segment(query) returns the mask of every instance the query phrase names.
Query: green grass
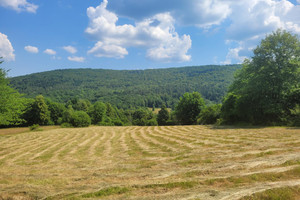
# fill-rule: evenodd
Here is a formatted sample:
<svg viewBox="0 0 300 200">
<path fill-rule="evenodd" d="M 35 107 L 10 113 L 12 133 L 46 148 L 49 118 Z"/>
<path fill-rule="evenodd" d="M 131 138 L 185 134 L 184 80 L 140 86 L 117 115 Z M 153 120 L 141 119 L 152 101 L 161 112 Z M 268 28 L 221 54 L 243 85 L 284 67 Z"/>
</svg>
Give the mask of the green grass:
<svg viewBox="0 0 300 200">
<path fill-rule="evenodd" d="M 88 193 L 81 196 L 83 198 L 98 198 L 114 195 L 118 195 L 130 192 L 131 189 L 127 187 L 122 187 L 116 186 L 118 187 L 111 187 L 99 190 L 99 191 L 91 193 Z"/>
<path fill-rule="evenodd" d="M 300 187 L 298 186 L 296 187 L 288 187 L 272 189 L 267 190 L 263 192 L 252 194 L 254 195 L 244 197 L 239 200 L 296 200 L 300 198 Z"/>
<path fill-rule="evenodd" d="M 234 186 L 239 186 L 244 184 L 248 184 L 256 182 L 266 182 L 270 181 L 272 182 L 284 180 L 288 180 L 300 178 L 300 167 L 299 167 L 294 168 L 294 169 L 283 172 L 277 173 L 259 173 L 246 176 L 240 176 L 224 178 L 210 179 L 206 180 L 203 184 L 210 185 L 215 185 L 227 187 Z"/>
<path fill-rule="evenodd" d="M 199 184 L 199 182 L 193 181 L 187 181 L 185 182 L 174 182 L 159 184 L 150 184 L 142 186 L 136 186 L 139 188 L 143 189 L 147 189 L 151 188 L 153 189 L 158 188 L 171 189 L 178 188 L 185 189 L 192 188 Z"/>
</svg>

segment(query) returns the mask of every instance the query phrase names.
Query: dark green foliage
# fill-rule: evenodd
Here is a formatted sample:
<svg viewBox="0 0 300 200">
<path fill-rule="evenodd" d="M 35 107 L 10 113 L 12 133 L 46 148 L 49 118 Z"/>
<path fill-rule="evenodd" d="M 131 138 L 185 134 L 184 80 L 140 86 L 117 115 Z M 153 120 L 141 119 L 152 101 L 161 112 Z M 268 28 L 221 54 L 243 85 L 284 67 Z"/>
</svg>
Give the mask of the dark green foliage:
<svg viewBox="0 0 300 200">
<path fill-rule="evenodd" d="M 291 111 L 290 120 L 289 122 L 291 123 L 288 125 L 296 126 L 300 127 L 300 105 L 296 105 L 293 109 L 289 110 Z"/>
<path fill-rule="evenodd" d="M 35 124 L 29 127 L 31 131 L 42 131 L 43 129 L 42 130 L 38 124 Z"/>
<path fill-rule="evenodd" d="M 176 118 L 180 124 L 185 125 L 189 125 L 196 124 L 198 115 L 200 114 L 201 110 L 205 107 L 205 103 L 204 100 L 198 92 L 195 92 L 191 93 L 185 93 L 180 99 L 180 100 L 175 109 L 175 112 Z"/>
<path fill-rule="evenodd" d="M 93 69 L 81 69 L 59 70 L 33 74 L 25 76 L 17 77 L 11 79 L 11 84 L 28 97 L 34 97 L 39 94 L 49 98 L 57 102 L 65 103 L 69 101 L 69 105 L 71 104 L 75 110 L 81 110 L 86 111 L 86 105 L 79 99 L 87 99 L 93 103 L 97 101 L 108 102 L 112 105 L 119 108 L 128 109 L 142 107 L 160 107 L 164 102 L 168 108 L 174 108 L 180 97 L 186 92 L 190 92 L 197 91 L 208 101 L 219 103 L 227 91 L 228 86 L 233 82 L 233 72 L 240 68 L 240 64 L 231 66 L 207 66 L 187 67 L 163 69 L 139 70 L 115 70 Z"/>
<path fill-rule="evenodd" d="M 103 118 L 106 114 L 106 105 L 102 102 L 99 101 L 97 102 L 92 106 L 91 107 L 89 113 L 90 117 L 91 115 L 92 123 L 95 124 L 99 124 L 97 123 L 102 122 Z"/>
<path fill-rule="evenodd" d="M 157 124 L 157 122 L 152 112 L 146 109 L 143 109 L 141 108 L 133 112 L 132 117 L 132 123 L 133 125 L 144 126 L 156 126 Z"/>
<path fill-rule="evenodd" d="M 167 121 L 169 120 L 170 116 L 168 111 L 165 105 L 166 104 L 163 104 L 160 111 L 158 113 L 157 117 L 157 121 L 158 125 L 167 125 Z"/>
<path fill-rule="evenodd" d="M 7 126 L 18 125 L 24 122 L 24 121 L 21 116 L 24 112 L 25 108 L 25 101 L 26 101 L 19 92 L 15 90 L 8 85 L 8 81 L 6 77 L 6 71 L 0 68 L 0 127 Z M 2 62 L 4 61 L 0 61 L 0 65 Z"/>
<path fill-rule="evenodd" d="M 216 123 L 219 118 L 220 120 L 221 114 L 221 104 L 216 104 L 204 108 L 200 113 L 198 117 L 198 124 L 214 124 Z"/>
<path fill-rule="evenodd" d="M 28 106 L 26 111 L 24 115 L 25 120 L 26 120 L 28 125 L 38 124 L 41 125 L 46 125 L 51 124 L 51 121 L 50 112 L 43 96 L 42 95 L 38 95 Z"/>
<path fill-rule="evenodd" d="M 59 125 L 61 121 L 62 116 L 63 118 L 63 113 L 64 113 L 66 109 L 64 105 L 65 104 L 59 103 L 57 103 L 52 101 L 48 99 L 46 99 L 46 103 L 48 107 L 48 109 L 50 113 L 51 120 L 55 125 Z"/>
<path fill-rule="evenodd" d="M 63 114 L 62 121 L 64 123 L 69 123 L 70 125 L 72 117 L 72 116 L 74 112 L 74 110 L 70 104 L 66 110 L 65 110 Z"/>
<path fill-rule="evenodd" d="M 82 111 L 74 111 L 71 116 L 70 123 L 75 127 L 87 127 L 91 124 L 91 120 L 89 116 L 86 112 Z"/>
<path fill-rule="evenodd" d="M 62 124 L 63 127 L 70 127 L 70 125 L 74 127 L 88 127 L 91 123 L 91 119 L 89 115 L 86 112 L 82 111 L 74 111 L 74 109 L 69 105 L 67 110 L 63 113 Z"/>
<path fill-rule="evenodd" d="M 222 111 L 225 122 L 233 123 L 242 121 L 253 124 L 277 124 L 288 123 L 286 118 L 290 113 L 290 109 L 299 104 L 298 91 L 300 87 L 300 42 L 297 36 L 291 34 L 285 31 L 277 30 L 263 39 L 258 47 L 254 51 L 254 55 L 251 60 L 245 60 L 242 69 L 237 73 L 234 81 L 229 90 L 228 94 L 225 98 L 223 104 Z"/>
</svg>

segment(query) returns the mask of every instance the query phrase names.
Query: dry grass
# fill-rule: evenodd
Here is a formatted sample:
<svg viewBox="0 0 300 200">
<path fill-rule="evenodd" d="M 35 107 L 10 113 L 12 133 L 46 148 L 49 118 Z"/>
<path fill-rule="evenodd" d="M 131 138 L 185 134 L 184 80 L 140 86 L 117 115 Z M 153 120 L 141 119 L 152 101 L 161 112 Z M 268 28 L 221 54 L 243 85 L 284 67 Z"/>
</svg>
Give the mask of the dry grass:
<svg viewBox="0 0 300 200">
<path fill-rule="evenodd" d="M 298 191 L 300 183 L 300 130 L 285 128 L 231 128 L 225 127 L 216 129 L 209 126 L 175 126 L 171 127 L 96 127 L 72 129 L 52 129 L 39 132 L 29 132 L 25 130 L 1 129 L 0 134 L 0 199 L 146 199 L 238 199 L 258 193 L 264 195 L 271 191 L 284 193 L 285 188 L 289 188 L 286 193 L 292 197 L 299 194 L 290 192 Z M 259 198 L 259 194 L 254 197 Z"/>
</svg>

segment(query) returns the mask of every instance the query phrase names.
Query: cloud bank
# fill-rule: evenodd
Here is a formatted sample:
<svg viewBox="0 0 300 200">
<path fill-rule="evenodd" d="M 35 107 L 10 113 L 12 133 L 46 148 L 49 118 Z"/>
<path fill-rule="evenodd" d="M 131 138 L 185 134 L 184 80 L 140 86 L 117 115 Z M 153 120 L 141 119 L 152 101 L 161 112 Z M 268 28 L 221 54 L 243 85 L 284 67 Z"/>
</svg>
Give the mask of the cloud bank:
<svg viewBox="0 0 300 200">
<path fill-rule="evenodd" d="M 15 11 L 19 12 L 26 11 L 24 12 L 36 13 L 36 11 L 38 8 L 38 6 L 32 3 L 30 3 L 25 0 L 0 0 L 0 6 L 15 10 Z"/>
<path fill-rule="evenodd" d="M 225 39 L 229 48 L 226 60 L 222 63 L 240 63 L 247 57 L 251 56 L 251 52 L 265 35 L 279 28 L 300 34 L 300 5 L 294 4 L 287 0 L 252 0 L 254 1 L 242 0 L 238 1 L 234 0 L 191 0 L 187 1 L 181 0 L 166 0 L 162 1 L 156 0 L 128 0 L 124 1 L 114 0 L 104 0 L 97 8 L 91 7 L 86 10 L 90 21 L 89 25 L 86 29 L 86 33 L 96 42 L 95 46 L 87 52 L 99 57 L 106 57 L 123 58 L 131 52 L 127 52 L 129 47 L 140 47 L 146 49 L 146 56 L 152 60 L 169 62 L 180 61 L 189 61 L 192 57 L 187 53 L 192 44 L 191 36 L 185 34 L 181 36 L 175 31 L 175 26 L 194 27 L 198 27 L 200 32 L 204 30 L 208 32 L 217 28 L 221 28 L 225 30 L 226 34 Z M 118 25 L 118 16 L 132 20 L 135 24 L 128 24 Z"/>
<path fill-rule="evenodd" d="M 146 49 L 146 55 L 149 59 L 166 62 L 177 61 L 190 61 L 191 56 L 186 54 L 191 46 L 191 40 L 189 35 L 179 36 L 174 27 L 174 19 L 169 12 L 160 13 L 136 23 L 133 25 L 129 24 L 117 25 L 118 17 L 115 13 L 107 10 L 108 1 L 104 0 L 100 5 L 95 8 L 90 6 L 86 11 L 90 21 L 89 25 L 85 31 L 93 40 L 97 41 L 94 47 L 87 52 L 99 57 L 105 57 L 124 58 L 128 53 L 127 48 L 132 47 L 140 47 Z"/>
<path fill-rule="evenodd" d="M 13 61 L 15 60 L 15 56 L 13 47 L 7 36 L 7 35 L 4 34 L 0 32 L 0 57 L 1 57 L 6 61 Z"/>
</svg>

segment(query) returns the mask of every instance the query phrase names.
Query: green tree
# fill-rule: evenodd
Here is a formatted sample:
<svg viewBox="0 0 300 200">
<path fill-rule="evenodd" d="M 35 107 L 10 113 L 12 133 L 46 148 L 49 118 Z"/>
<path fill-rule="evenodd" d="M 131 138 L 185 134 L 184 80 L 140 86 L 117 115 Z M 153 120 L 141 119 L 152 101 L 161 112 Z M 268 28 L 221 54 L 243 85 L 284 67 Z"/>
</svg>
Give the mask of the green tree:
<svg viewBox="0 0 300 200">
<path fill-rule="evenodd" d="M 102 121 L 104 117 L 106 114 L 106 105 L 102 102 L 99 101 L 95 103 L 94 104 L 90 109 L 89 114 L 91 116 L 92 122 L 93 124 L 97 124 Z"/>
<path fill-rule="evenodd" d="M 220 117 L 221 109 L 222 104 L 216 104 L 209 106 L 203 109 L 200 113 L 198 117 L 198 124 L 215 124 Z"/>
<path fill-rule="evenodd" d="M 22 124 L 24 121 L 22 118 L 22 114 L 24 113 L 25 107 L 25 100 L 19 92 L 12 88 L 8 85 L 8 81 L 6 77 L 6 72 L 5 70 L 0 68 L 0 126 L 9 126 Z M 0 65 L 2 62 L 4 61 L 0 61 Z"/>
<path fill-rule="evenodd" d="M 158 113 L 157 117 L 157 121 L 158 125 L 167 125 L 167 121 L 169 120 L 170 116 L 165 104 L 163 104 L 160 111 Z"/>
<path fill-rule="evenodd" d="M 25 119 L 26 119 L 28 124 L 30 125 L 35 124 L 43 125 L 47 125 L 51 123 L 51 119 L 50 112 L 43 96 L 42 95 L 38 95 L 31 104 L 30 103 L 25 114 Z"/>
<path fill-rule="evenodd" d="M 205 107 L 205 103 L 203 99 L 200 94 L 201 93 L 195 92 L 191 93 L 186 93 L 181 97 L 179 102 L 175 108 L 175 112 L 176 118 L 180 124 L 187 125 L 196 124 L 197 120 L 197 116 L 200 114 L 201 110 Z"/>
<path fill-rule="evenodd" d="M 73 112 L 70 120 L 71 124 L 75 127 L 87 127 L 91 124 L 91 120 L 89 116 L 86 112 L 82 111 L 76 111 L 74 112 Z"/>
<path fill-rule="evenodd" d="M 285 116 L 289 114 L 289 104 L 288 100 L 292 93 L 300 87 L 300 42 L 297 36 L 282 30 L 277 30 L 262 40 L 259 46 L 253 51 L 254 55 L 251 60 L 245 60 L 243 64 L 243 68 L 237 73 L 234 81 L 230 88 L 227 96 L 224 100 L 222 110 L 222 115 L 225 121 L 242 121 L 254 124 L 262 124 L 281 123 L 285 121 Z"/>
<path fill-rule="evenodd" d="M 54 102 L 48 99 L 46 99 L 46 103 L 48 107 L 48 109 L 50 112 L 51 121 L 55 123 L 53 124 L 59 124 L 61 121 L 63 116 L 63 112 L 64 113 L 66 109 L 64 105 L 65 104 Z"/>
</svg>

